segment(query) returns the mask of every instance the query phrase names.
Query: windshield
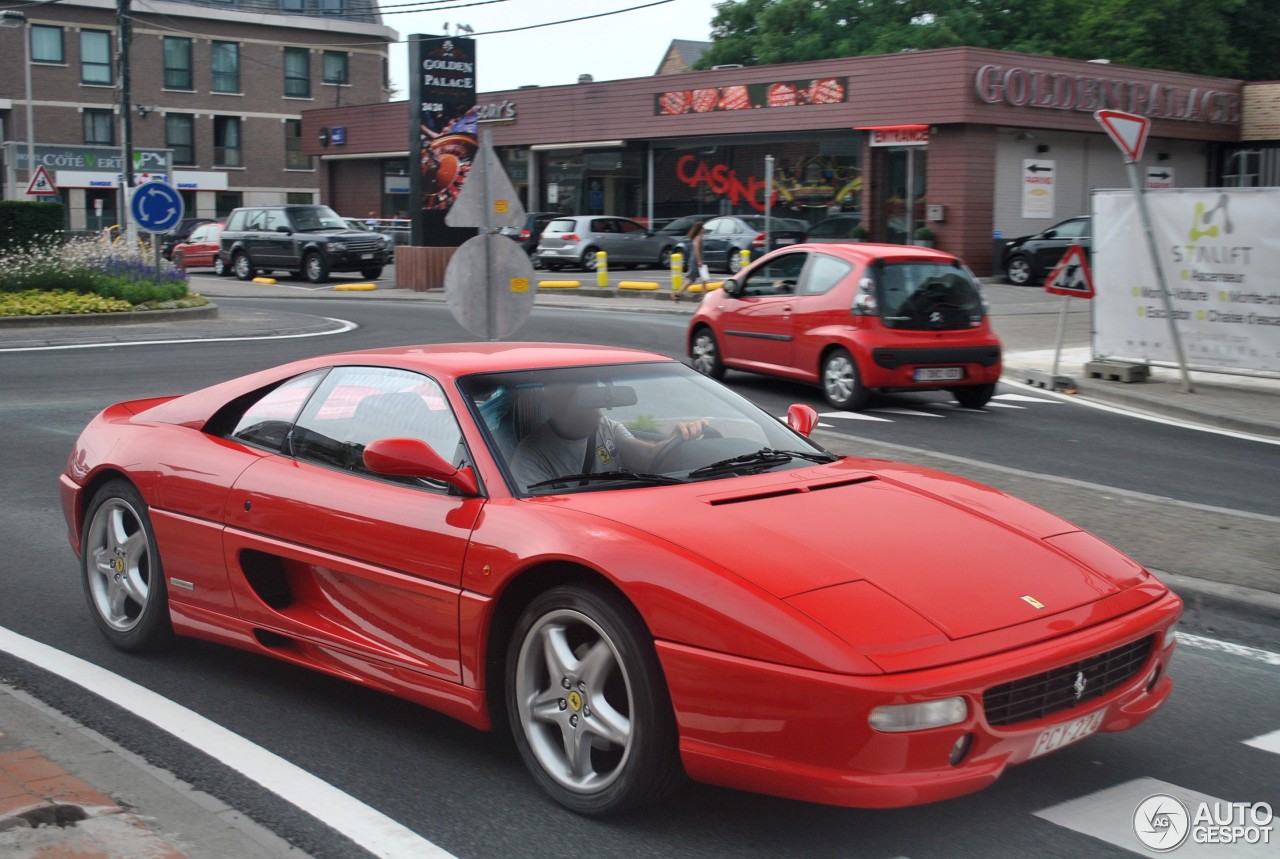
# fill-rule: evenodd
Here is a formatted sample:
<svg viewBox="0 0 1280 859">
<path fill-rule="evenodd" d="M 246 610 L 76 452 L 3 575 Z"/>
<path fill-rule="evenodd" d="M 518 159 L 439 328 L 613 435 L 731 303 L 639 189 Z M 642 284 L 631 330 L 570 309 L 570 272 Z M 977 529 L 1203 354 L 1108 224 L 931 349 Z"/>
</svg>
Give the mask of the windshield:
<svg viewBox="0 0 1280 859">
<path fill-rule="evenodd" d="M 876 271 L 882 322 L 889 328 L 913 330 L 949 330 L 975 327 L 981 324 L 984 314 L 983 302 L 976 281 L 965 269 L 948 263 L 914 262 L 882 264 Z"/>
<path fill-rule="evenodd" d="M 349 228 L 347 221 L 327 206 L 318 205 L 314 206 L 297 207 L 291 210 L 291 214 L 296 230 L 305 231 L 323 229 L 345 229 Z"/>
<path fill-rule="evenodd" d="M 468 376 L 459 381 L 514 492 L 533 495 L 610 490 L 725 478 L 743 474 L 792 469 L 835 458 L 737 394 L 676 362 L 536 370 Z"/>
</svg>

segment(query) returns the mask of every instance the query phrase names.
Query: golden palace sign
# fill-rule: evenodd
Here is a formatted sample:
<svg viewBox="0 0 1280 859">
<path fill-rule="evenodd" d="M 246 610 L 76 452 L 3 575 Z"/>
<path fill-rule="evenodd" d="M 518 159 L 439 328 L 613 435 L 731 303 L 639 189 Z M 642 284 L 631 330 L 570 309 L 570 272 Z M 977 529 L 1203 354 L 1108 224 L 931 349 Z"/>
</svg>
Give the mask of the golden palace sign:
<svg viewBox="0 0 1280 859">
<path fill-rule="evenodd" d="M 1152 118 L 1221 124 L 1238 124 L 1240 120 L 1240 95 L 1223 91 L 1110 77 L 1055 72 L 987 63 L 978 69 L 974 83 L 978 98 L 988 104 L 1007 104 L 1011 106 L 1092 112 L 1101 109 L 1119 110 Z"/>
</svg>

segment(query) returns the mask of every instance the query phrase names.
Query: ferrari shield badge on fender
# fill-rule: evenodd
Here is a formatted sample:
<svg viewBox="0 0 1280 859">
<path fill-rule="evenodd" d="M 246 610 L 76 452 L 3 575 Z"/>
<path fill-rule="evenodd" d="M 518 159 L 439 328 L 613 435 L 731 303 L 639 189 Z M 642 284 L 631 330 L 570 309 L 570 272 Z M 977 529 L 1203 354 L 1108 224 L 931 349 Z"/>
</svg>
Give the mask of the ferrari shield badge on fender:
<svg viewBox="0 0 1280 859">
<path fill-rule="evenodd" d="M 1031 595 L 1022 595 L 1021 599 L 1038 610 L 1045 608 L 1045 605 Z"/>
</svg>

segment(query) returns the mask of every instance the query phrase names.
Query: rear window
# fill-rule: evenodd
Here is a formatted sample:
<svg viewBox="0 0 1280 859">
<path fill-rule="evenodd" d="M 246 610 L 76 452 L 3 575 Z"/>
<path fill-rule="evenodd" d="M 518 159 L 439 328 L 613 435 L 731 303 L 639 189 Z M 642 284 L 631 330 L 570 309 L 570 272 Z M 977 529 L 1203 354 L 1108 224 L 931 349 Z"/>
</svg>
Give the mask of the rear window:
<svg viewBox="0 0 1280 859">
<path fill-rule="evenodd" d="M 887 327 L 908 330 L 949 330 L 980 326 L 983 316 L 983 307 L 978 285 L 964 269 L 944 263 L 914 262 L 910 263 L 889 263 L 879 266 L 876 274 L 881 319 Z"/>
<path fill-rule="evenodd" d="M 551 221 L 547 226 L 544 233 L 566 233 L 573 232 L 575 228 L 575 222 L 571 219 L 561 219 Z"/>
</svg>

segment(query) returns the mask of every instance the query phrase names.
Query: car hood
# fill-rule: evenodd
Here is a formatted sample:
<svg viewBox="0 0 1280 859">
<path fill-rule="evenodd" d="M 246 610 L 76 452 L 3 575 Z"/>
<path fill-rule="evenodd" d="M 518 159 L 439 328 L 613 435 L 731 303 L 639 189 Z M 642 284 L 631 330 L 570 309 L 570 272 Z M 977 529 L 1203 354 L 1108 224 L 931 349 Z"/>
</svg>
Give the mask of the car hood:
<svg viewBox="0 0 1280 859">
<path fill-rule="evenodd" d="M 844 636 L 840 614 L 820 607 L 828 595 L 836 605 L 854 591 L 837 592 L 834 587 L 857 582 L 872 586 L 870 605 L 906 607 L 902 621 L 919 627 L 921 619 L 954 640 L 1002 629 L 1099 601 L 1144 581 L 1147 574 L 1138 564 L 1062 519 L 998 491 L 951 475 L 907 466 L 849 459 L 827 466 L 651 491 L 627 490 L 570 496 L 558 501 L 640 528 L 697 554 L 800 609 Z"/>
</svg>

